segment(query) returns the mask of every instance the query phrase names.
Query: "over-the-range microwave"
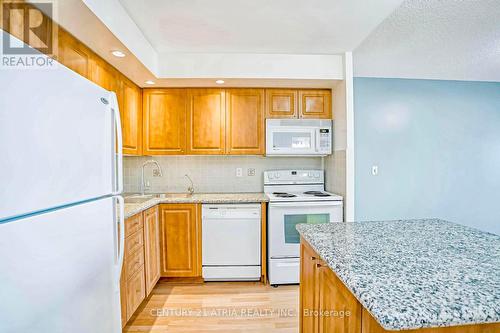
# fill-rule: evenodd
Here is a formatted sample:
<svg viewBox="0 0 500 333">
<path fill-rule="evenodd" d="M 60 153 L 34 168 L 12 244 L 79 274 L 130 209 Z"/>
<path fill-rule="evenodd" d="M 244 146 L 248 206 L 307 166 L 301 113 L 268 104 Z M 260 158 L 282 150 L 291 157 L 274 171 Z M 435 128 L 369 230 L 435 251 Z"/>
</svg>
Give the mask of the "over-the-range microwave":
<svg viewBox="0 0 500 333">
<path fill-rule="evenodd" d="M 332 121 L 320 119 L 266 119 L 266 156 L 325 156 L 332 153 Z"/>
</svg>

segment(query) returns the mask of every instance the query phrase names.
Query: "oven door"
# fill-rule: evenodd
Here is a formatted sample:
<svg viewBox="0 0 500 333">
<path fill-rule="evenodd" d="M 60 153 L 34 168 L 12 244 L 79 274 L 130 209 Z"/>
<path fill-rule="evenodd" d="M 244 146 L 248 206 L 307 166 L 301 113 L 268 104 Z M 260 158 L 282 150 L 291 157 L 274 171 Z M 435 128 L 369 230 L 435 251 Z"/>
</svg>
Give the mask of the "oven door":
<svg viewBox="0 0 500 333">
<path fill-rule="evenodd" d="M 320 153 L 316 151 L 317 137 L 315 128 L 307 127 L 268 127 L 266 133 L 266 155 L 316 155 Z"/>
<path fill-rule="evenodd" d="M 295 226 L 300 223 L 316 224 L 334 222 L 343 222 L 343 210 L 342 201 L 323 201 L 321 202 L 274 202 L 269 204 L 268 238 L 269 258 L 286 258 L 299 257 L 300 253 L 300 236 L 296 230 Z"/>
</svg>

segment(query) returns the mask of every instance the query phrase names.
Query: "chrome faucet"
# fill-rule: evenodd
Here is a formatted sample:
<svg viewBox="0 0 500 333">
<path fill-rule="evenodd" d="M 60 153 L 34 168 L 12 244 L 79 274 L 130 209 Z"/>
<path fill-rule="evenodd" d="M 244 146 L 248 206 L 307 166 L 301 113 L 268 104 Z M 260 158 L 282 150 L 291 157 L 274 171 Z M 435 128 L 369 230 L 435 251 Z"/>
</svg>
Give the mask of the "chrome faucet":
<svg viewBox="0 0 500 333">
<path fill-rule="evenodd" d="M 191 185 L 187 189 L 190 194 L 190 195 L 194 194 L 195 191 L 193 182 L 191 178 L 190 178 L 188 174 L 185 174 L 185 177 L 189 180 Z"/>
<path fill-rule="evenodd" d="M 162 174 L 162 170 L 161 167 L 157 161 L 153 160 L 147 160 L 142 164 L 141 171 L 141 195 L 144 195 L 145 193 L 145 188 L 144 169 L 146 165 L 150 164 L 154 164 L 156 167 L 158 171 L 158 174 L 161 178 Z"/>
</svg>

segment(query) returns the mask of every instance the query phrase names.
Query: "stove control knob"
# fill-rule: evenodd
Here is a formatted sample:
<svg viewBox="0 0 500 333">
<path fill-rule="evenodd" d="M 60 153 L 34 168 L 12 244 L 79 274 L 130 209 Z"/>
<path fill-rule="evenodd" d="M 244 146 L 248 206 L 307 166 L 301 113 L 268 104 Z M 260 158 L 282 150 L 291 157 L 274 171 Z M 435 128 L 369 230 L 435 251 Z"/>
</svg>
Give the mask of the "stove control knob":
<svg viewBox="0 0 500 333">
<path fill-rule="evenodd" d="M 275 173 L 275 177 L 278 178 L 280 178 L 280 173 Z"/>
<path fill-rule="evenodd" d="M 314 174 L 315 179 L 316 178 L 320 178 L 320 173 L 318 172 Z"/>
<path fill-rule="evenodd" d="M 312 178 L 312 176 L 313 176 L 311 172 L 310 172 L 306 175 L 310 178 Z"/>
<path fill-rule="evenodd" d="M 273 179 L 274 177 L 274 176 L 271 172 L 268 177 L 270 178 L 268 179 Z"/>
</svg>

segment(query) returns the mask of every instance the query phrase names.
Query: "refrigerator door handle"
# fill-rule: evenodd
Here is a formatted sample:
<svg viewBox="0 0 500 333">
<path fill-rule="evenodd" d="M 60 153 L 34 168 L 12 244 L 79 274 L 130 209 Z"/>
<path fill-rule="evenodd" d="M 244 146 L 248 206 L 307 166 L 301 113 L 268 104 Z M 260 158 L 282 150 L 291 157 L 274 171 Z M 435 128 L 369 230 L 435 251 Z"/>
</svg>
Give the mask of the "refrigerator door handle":
<svg viewBox="0 0 500 333">
<path fill-rule="evenodd" d="M 116 168 L 115 174 L 116 180 L 116 190 L 111 195 L 120 195 L 123 191 L 123 144 L 121 122 L 119 108 L 117 99 L 116 94 L 112 92 L 111 95 L 112 102 L 111 105 L 111 109 L 114 113 L 114 117 L 117 143 L 114 145 L 113 153 L 113 160 L 114 162 L 116 157 L 116 163 L 113 164 Z"/>
<path fill-rule="evenodd" d="M 118 256 L 116 265 L 117 267 L 117 283 L 116 285 L 119 290 L 120 286 L 120 281 L 122 268 L 124 260 L 125 233 L 125 223 L 124 200 L 122 196 L 116 196 L 113 198 L 117 199 L 119 207 L 119 218 L 117 221 L 116 228 L 118 236 Z"/>
</svg>

